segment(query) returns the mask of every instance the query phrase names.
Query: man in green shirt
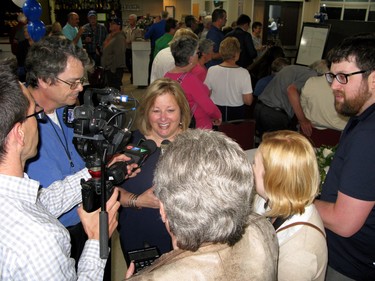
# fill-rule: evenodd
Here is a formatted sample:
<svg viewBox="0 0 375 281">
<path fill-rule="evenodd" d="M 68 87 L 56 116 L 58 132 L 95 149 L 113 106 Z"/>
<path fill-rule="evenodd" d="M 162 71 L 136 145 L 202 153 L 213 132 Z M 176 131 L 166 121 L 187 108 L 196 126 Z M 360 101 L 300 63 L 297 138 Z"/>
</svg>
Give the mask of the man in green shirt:
<svg viewBox="0 0 375 281">
<path fill-rule="evenodd" d="M 168 18 L 166 21 L 166 24 L 165 29 L 166 33 L 158 39 L 156 40 L 154 54 L 153 53 L 154 57 L 155 58 L 158 52 L 163 49 L 169 46 L 168 43 L 172 40 L 175 33 L 177 29 L 177 20 L 176 20 L 172 18 Z"/>
</svg>

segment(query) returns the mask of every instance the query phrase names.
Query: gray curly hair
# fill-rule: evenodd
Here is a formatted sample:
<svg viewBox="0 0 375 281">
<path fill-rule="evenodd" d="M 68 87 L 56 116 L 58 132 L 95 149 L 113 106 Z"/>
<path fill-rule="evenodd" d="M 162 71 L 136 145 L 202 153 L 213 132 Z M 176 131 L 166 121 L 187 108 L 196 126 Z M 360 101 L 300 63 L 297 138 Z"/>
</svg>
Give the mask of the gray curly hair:
<svg viewBox="0 0 375 281">
<path fill-rule="evenodd" d="M 251 206 L 253 183 L 253 175 L 251 166 L 246 155 L 236 142 L 221 133 L 212 131 L 196 129 L 186 131 L 178 135 L 173 143 L 171 143 L 159 160 L 154 176 L 155 194 L 163 204 L 168 219 L 170 230 L 176 238 L 178 247 L 185 250 L 196 251 L 202 243 L 209 242 L 233 245 L 241 239 L 247 225 L 248 217 L 251 211 Z"/>
</svg>

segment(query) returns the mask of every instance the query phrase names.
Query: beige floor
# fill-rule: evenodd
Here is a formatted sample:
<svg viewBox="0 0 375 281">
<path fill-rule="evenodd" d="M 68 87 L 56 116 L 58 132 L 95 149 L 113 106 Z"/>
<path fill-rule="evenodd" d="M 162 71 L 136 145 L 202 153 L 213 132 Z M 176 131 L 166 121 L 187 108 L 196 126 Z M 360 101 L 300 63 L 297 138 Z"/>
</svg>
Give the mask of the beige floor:
<svg viewBox="0 0 375 281">
<path fill-rule="evenodd" d="M 116 230 L 112 237 L 111 255 L 112 259 L 111 280 L 114 281 L 119 281 L 124 280 L 125 274 L 127 267 L 123 255 L 120 244 L 119 235 Z M 130 77 L 129 73 L 125 73 L 123 80 L 123 94 L 134 97 L 138 100 L 140 99 L 142 95 L 145 91 L 145 89 L 138 89 L 137 86 L 130 84 Z M 136 128 L 133 124 L 132 129 Z"/>
</svg>

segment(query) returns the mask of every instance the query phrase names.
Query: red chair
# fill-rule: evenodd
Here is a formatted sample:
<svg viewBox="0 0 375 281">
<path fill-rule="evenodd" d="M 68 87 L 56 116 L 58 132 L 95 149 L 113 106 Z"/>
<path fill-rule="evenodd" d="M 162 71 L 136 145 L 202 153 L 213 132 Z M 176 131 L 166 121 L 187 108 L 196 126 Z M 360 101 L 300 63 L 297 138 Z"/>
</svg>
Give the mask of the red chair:
<svg viewBox="0 0 375 281">
<path fill-rule="evenodd" d="M 334 146 L 338 144 L 341 135 L 341 131 L 330 129 L 318 130 L 320 129 L 313 128 L 311 137 L 307 137 L 313 145 L 315 147 L 319 147 L 323 145 Z"/>
<path fill-rule="evenodd" d="M 254 148 L 255 125 L 255 120 L 249 119 L 243 119 L 239 120 L 235 120 L 224 122 L 220 125 L 218 129 L 229 137 L 236 141 L 241 147 L 244 150 L 246 150 Z"/>
</svg>

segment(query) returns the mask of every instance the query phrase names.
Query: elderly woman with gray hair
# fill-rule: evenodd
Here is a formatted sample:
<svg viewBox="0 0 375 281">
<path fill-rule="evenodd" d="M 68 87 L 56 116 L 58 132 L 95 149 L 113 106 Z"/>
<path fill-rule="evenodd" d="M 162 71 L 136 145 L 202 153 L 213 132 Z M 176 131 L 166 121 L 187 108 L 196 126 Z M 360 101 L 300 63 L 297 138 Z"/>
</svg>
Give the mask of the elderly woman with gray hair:
<svg viewBox="0 0 375 281">
<path fill-rule="evenodd" d="M 203 82 L 205 81 L 207 74 L 207 67 L 204 65 L 208 62 L 211 61 L 213 53 L 214 42 L 212 40 L 208 39 L 202 39 L 199 41 L 198 54 L 198 62 L 191 72 L 194 74 Z"/>
<path fill-rule="evenodd" d="M 217 106 L 212 101 L 209 96 L 209 90 L 205 84 L 193 74 L 191 72 L 198 62 L 198 40 L 190 37 L 191 36 L 182 36 L 176 40 L 170 45 L 171 51 L 175 61 L 175 67 L 164 75 L 164 76 L 179 82 L 184 91 L 190 107 L 193 116 L 195 121 L 194 127 L 197 128 L 208 129 L 212 129 L 214 125 L 217 126 L 221 124 L 221 113 Z"/>
<path fill-rule="evenodd" d="M 171 236 L 174 250 L 162 256 L 149 267 L 133 276 L 130 280 L 239 280 L 276 280 L 278 248 L 274 231 L 268 220 L 253 213 L 251 207 L 253 184 L 253 176 L 251 166 L 246 155 L 237 143 L 221 133 L 197 129 L 184 132 L 178 135 L 173 143 L 171 143 L 159 160 L 154 176 L 155 194 L 160 201 L 160 214 L 167 230 Z M 132 263 L 127 273 L 128 278 L 134 268 Z"/>
</svg>

